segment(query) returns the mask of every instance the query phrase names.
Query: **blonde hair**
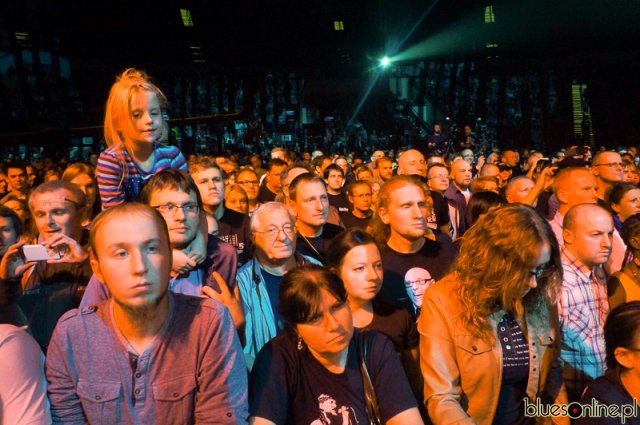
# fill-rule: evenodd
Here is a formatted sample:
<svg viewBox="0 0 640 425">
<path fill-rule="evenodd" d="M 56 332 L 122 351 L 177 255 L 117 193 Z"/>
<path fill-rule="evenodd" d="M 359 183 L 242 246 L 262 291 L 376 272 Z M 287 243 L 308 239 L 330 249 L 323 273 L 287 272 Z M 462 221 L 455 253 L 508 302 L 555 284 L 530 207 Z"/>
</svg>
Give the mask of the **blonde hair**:
<svg viewBox="0 0 640 425">
<path fill-rule="evenodd" d="M 117 77 L 115 82 L 111 88 L 106 105 L 104 124 L 104 135 L 106 143 L 110 147 L 112 146 L 123 147 L 126 135 L 134 132 L 131 116 L 130 104 L 134 95 L 143 91 L 151 92 L 156 95 L 162 112 L 166 110 L 167 101 L 166 97 L 158 87 L 151 82 L 148 76 L 145 72 L 132 68 L 128 68 Z"/>
<path fill-rule="evenodd" d="M 521 320 L 526 315 L 536 328 L 547 328 L 552 325 L 548 307 L 554 305 L 559 292 L 562 279 L 562 269 L 557 240 L 547 221 L 541 218 L 532 207 L 520 204 L 511 204 L 506 206 L 490 211 L 465 233 L 459 255 L 453 267 L 456 279 L 456 292 L 464 308 L 462 319 L 464 326 L 475 336 L 493 343 L 493 333 L 488 318 L 498 306 Z M 537 287 L 532 289 L 523 297 L 525 290 L 544 244 L 548 244 L 550 251 L 550 260 L 547 266 L 547 272 L 538 281 Z"/>
<path fill-rule="evenodd" d="M 373 208 L 374 213 L 368 225 L 367 230 L 374 238 L 380 246 L 385 246 L 391 234 L 390 225 L 384 223 L 380 217 L 379 212 L 380 208 L 388 208 L 391 201 L 392 194 L 399 189 L 406 186 L 415 186 L 425 193 L 425 199 L 428 209 L 432 210 L 432 200 L 429 193 L 425 189 L 421 183 L 421 177 L 409 175 L 398 175 L 391 178 L 384 183 L 377 194 L 377 203 Z"/>
</svg>

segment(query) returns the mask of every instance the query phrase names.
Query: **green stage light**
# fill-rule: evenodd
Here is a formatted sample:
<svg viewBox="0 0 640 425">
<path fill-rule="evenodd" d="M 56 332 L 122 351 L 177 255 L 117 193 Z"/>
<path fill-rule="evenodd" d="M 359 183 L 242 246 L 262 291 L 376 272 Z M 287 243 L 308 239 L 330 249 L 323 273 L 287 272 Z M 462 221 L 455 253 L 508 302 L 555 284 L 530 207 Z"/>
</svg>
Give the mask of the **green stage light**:
<svg viewBox="0 0 640 425">
<path fill-rule="evenodd" d="M 386 56 L 380 60 L 380 62 L 381 66 L 386 68 L 387 67 L 388 67 L 390 63 L 390 59 Z"/>
</svg>

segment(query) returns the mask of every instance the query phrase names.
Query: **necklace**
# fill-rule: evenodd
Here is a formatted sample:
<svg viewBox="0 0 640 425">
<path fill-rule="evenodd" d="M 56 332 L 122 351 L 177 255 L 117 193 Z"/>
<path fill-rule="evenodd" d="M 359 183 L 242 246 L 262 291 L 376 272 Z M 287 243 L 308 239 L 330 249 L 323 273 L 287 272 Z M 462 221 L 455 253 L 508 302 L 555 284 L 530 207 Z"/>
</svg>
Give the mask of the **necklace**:
<svg viewBox="0 0 640 425">
<path fill-rule="evenodd" d="M 635 283 L 640 285 L 640 275 L 637 270 L 638 266 L 636 262 L 636 261 L 635 257 L 633 263 L 629 263 L 629 267 L 627 268 L 631 273 L 633 276 Z"/>
</svg>

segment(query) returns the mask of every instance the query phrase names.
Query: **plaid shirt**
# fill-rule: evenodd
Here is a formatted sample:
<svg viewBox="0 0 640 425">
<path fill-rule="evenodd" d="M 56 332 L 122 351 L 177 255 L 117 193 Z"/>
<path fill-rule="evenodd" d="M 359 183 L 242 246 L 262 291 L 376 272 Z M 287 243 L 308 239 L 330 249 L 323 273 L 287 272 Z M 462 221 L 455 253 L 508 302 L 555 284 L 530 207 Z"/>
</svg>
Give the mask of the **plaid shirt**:
<svg viewBox="0 0 640 425">
<path fill-rule="evenodd" d="M 561 254 L 563 270 L 563 280 L 560 300 L 558 305 L 560 323 L 563 334 L 563 341 L 561 351 L 561 357 L 565 363 L 564 372 L 564 379 L 570 401 L 578 401 L 585 387 L 591 380 L 604 374 L 605 368 L 605 344 L 603 328 L 609 309 L 603 266 L 596 266 L 591 270 L 573 256 L 567 249 L 563 248 Z"/>
</svg>

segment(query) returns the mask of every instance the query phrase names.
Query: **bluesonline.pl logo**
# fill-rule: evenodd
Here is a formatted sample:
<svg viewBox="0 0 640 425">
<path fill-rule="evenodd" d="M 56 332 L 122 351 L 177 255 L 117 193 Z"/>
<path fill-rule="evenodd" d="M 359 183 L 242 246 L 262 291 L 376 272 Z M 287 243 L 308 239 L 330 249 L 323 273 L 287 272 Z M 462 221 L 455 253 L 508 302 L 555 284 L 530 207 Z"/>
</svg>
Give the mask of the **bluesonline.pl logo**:
<svg viewBox="0 0 640 425">
<path fill-rule="evenodd" d="M 586 417 L 597 418 L 616 418 L 620 419 L 620 424 L 624 425 L 627 419 L 638 417 L 638 404 L 635 397 L 632 404 L 615 405 L 604 404 L 594 399 L 588 404 L 584 404 L 576 402 L 568 404 L 542 404 L 539 399 L 533 404 L 526 397 L 524 400 L 525 417 L 533 418 L 538 417 L 567 417 L 574 419 Z"/>
</svg>

